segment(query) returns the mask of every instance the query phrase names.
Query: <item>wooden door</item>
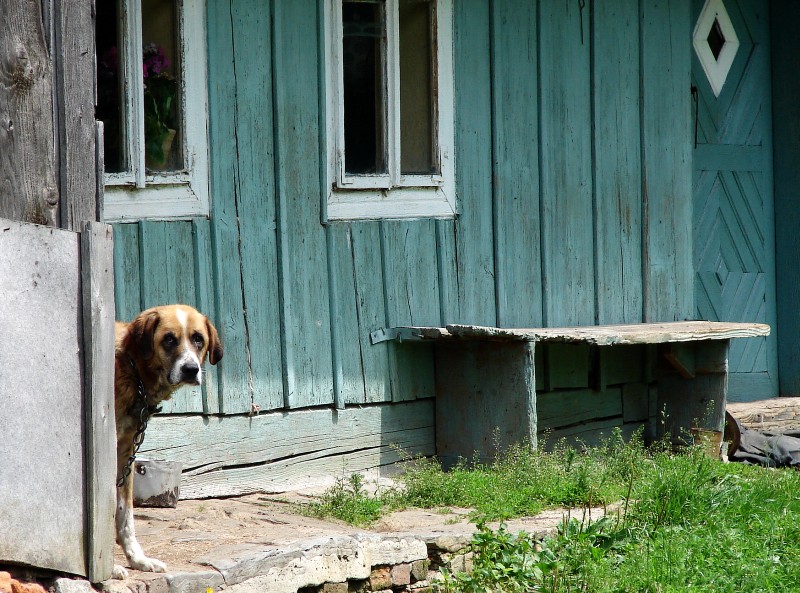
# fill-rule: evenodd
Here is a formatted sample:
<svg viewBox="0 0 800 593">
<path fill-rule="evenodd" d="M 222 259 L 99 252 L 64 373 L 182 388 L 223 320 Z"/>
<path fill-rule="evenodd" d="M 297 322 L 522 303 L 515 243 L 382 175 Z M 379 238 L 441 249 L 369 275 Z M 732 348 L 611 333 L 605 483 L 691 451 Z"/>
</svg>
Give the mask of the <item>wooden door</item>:
<svg viewBox="0 0 800 593">
<path fill-rule="evenodd" d="M 696 130 L 694 157 L 694 238 L 695 300 L 698 318 L 725 321 L 750 321 L 768 323 L 774 328 L 770 337 L 732 341 L 729 358 L 730 378 L 729 400 L 749 401 L 777 395 L 776 316 L 775 286 L 770 74 L 768 0 L 694 0 L 694 43 L 692 77 Z"/>
</svg>

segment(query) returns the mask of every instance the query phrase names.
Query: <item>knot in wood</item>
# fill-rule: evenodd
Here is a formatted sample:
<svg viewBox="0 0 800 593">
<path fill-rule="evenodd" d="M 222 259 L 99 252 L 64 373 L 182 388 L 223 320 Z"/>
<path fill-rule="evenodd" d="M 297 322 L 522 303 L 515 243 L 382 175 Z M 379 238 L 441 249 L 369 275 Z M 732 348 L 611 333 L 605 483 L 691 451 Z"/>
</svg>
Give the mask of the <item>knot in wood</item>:
<svg viewBox="0 0 800 593">
<path fill-rule="evenodd" d="M 16 47 L 15 58 L 15 62 L 12 69 L 11 77 L 12 87 L 16 90 L 24 92 L 28 90 L 33 86 L 35 70 L 29 59 L 27 49 L 19 42 Z"/>
</svg>

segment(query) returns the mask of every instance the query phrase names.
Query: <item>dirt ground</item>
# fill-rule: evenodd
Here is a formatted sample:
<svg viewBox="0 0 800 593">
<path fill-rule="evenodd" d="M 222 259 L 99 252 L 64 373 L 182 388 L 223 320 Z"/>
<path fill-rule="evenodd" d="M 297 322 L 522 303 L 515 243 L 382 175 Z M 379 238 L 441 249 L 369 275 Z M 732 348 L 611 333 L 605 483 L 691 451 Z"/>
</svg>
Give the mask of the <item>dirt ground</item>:
<svg viewBox="0 0 800 593">
<path fill-rule="evenodd" d="M 209 561 L 233 557 L 246 550 L 281 548 L 293 544 L 322 537 L 362 533 L 415 534 L 430 539 L 449 536 L 468 537 L 476 528 L 468 519 L 469 511 L 465 509 L 448 509 L 440 511 L 410 510 L 396 512 L 386 517 L 369 529 L 361 529 L 336 521 L 324 521 L 302 516 L 294 510 L 296 503 L 312 500 L 313 494 L 291 493 L 284 496 L 253 494 L 234 498 L 178 501 L 177 508 L 136 508 L 135 515 L 137 536 L 146 554 L 166 562 L 170 573 L 208 570 Z M 554 529 L 563 518 L 565 510 L 551 510 L 537 516 L 506 522 L 508 529 L 538 533 Z M 120 549 L 116 545 L 115 562 L 123 566 L 128 565 Z"/>
</svg>

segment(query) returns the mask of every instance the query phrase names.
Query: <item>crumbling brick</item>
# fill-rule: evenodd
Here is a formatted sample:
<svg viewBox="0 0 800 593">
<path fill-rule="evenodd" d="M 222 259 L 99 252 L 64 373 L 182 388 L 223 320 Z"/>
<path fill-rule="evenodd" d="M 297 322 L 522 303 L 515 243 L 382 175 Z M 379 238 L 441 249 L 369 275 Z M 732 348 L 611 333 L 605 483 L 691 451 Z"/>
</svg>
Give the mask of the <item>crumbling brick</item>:
<svg viewBox="0 0 800 593">
<path fill-rule="evenodd" d="M 411 581 L 411 566 L 407 563 L 403 563 L 392 567 L 390 571 L 390 576 L 392 585 L 397 586 L 409 585 Z"/>
</svg>

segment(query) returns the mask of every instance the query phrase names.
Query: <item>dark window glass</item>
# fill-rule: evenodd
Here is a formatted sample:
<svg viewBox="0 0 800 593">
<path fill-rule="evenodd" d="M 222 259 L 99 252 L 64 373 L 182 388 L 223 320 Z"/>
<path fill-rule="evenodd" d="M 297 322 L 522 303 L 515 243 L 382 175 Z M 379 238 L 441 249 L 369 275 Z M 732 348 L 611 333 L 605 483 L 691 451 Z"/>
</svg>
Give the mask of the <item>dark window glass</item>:
<svg viewBox="0 0 800 593">
<path fill-rule="evenodd" d="M 97 109 L 96 118 L 104 122 L 104 149 L 105 171 L 110 172 L 120 172 L 126 170 L 124 145 L 125 131 L 122 108 L 120 69 L 121 65 L 119 47 L 119 21 L 116 1 L 96 2 L 97 87 Z"/>
<path fill-rule="evenodd" d="M 385 50 L 386 45 L 385 4 L 381 1 L 344 1 L 342 7 L 343 41 L 344 131 L 345 139 L 345 171 L 349 174 L 387 173 L 386 127 Z"/>
<path fill-rule="evenodd" d="M 176 3 L 159 0 L 142 0 L 142 33 L 143 49 L 142 53 L 144 84 L 145 153 L 146 169 L 154 171 L 174 171 L 182 168 L 180 149 L 182 142 L 180 103 L 180 45 Z"/>
<path fill-rule="evenodd" d="M 435 41 L 433 30 L 433 3 L 429 0 L 399 0 L 400 93 L 401 174 L 429 174 L 438 172 L 435 141 L 436 99 L 434 69 Z"/>
</svg>

